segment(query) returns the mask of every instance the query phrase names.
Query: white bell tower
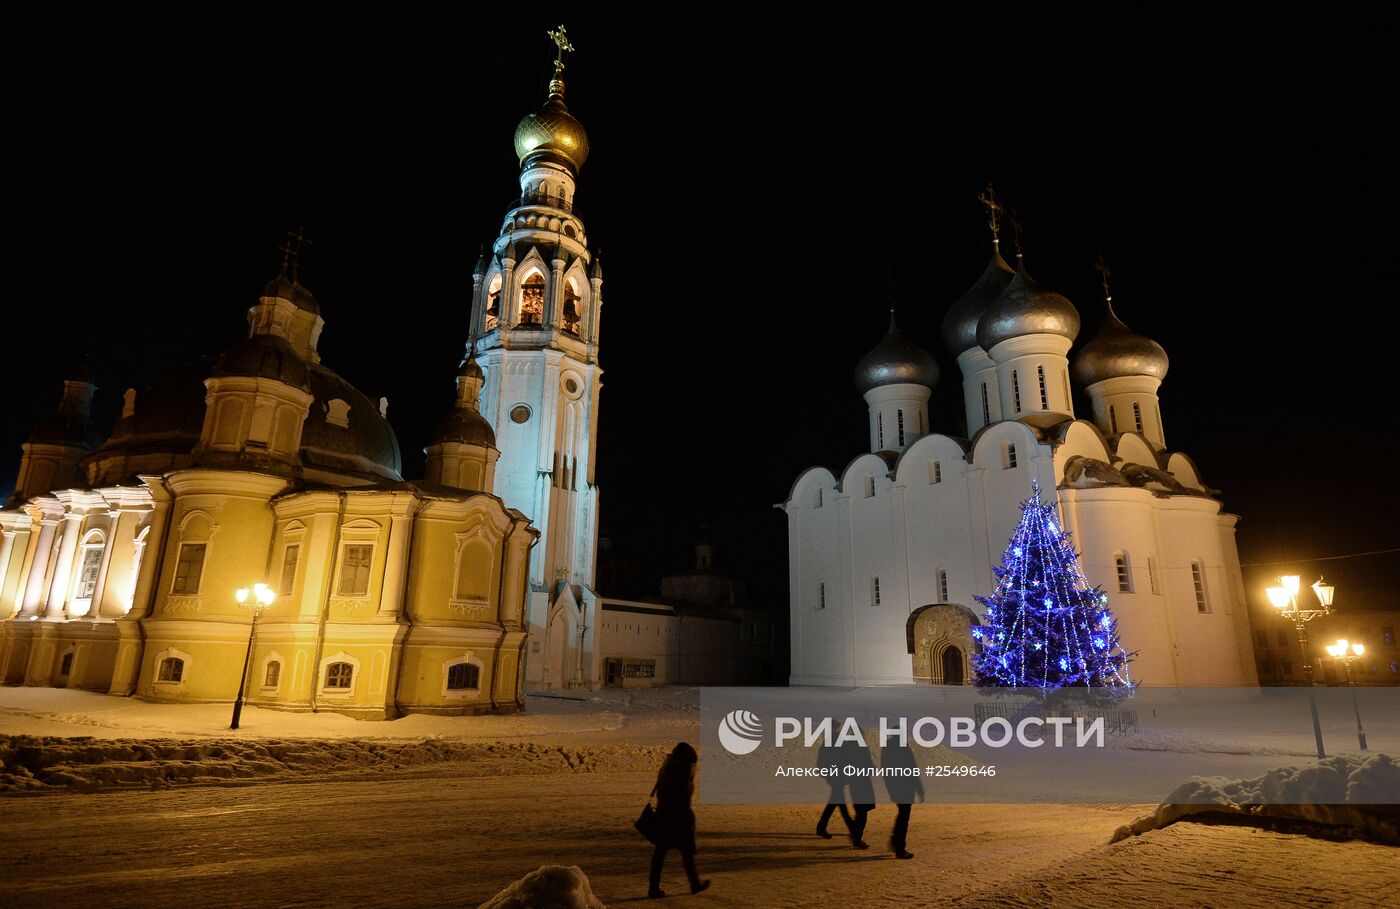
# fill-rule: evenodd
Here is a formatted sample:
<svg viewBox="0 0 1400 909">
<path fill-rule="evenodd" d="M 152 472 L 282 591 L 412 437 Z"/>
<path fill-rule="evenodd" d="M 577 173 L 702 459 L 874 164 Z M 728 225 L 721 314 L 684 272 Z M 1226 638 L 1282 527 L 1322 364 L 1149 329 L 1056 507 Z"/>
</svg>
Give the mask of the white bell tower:
<svg viewBox="0 0 1400 909">
<path fill-rule="evenodd" d="M 526 686 L 558 688 L 596 685 L 596 596 L 593 590 L 598 529 L 598 491 L 594 483 L 598 397 L 601 385 L 598 346 L 602 275 L 599 260 L 589 250 L 585 228 L 573 209 L 576 178 L 588 154 L 588 135 L 564 104 L 563 54 L 573 49 L 561 27 L 549 33 L 558 49 L 545 105 L 521 119 L 513 138 L 520 165 L 520 197 L 506 214 L 498 237 L 477 266 L 473 279 L 472 330 L 477 361 L 485 374 L 480 413 L 491 423 L 501 455 L 495 471 L 494 493 L 531 519 L 542 535 L 530 558 Z"/>
</svg>

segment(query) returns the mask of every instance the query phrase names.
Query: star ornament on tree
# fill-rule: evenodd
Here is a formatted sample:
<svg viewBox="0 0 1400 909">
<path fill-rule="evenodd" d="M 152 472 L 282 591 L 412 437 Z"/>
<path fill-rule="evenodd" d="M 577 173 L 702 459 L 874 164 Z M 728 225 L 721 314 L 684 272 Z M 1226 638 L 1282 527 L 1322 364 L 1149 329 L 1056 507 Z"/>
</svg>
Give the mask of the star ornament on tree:
<svg viewBox="0 0 1400 909">
<path fill-rule="evenodd" d="M 1011 538 L 995 573 L 999 583 L 991 596 L 976 598 L 987 610 L 983 626 L 974 633 L 981 646 L 973 660 L 979 687 L 1020 687 L 1041 689 L 1082 688 L 1113 696 L 1130 694 L 1134 686 L 1127 667 L 1134 654 L 1123 651 L 1106 594 L 1089 584 L 1067 535 L 1055 520 L 1054 506 L 1041 500 L 1038 482 L 1033 482 L 1033 496 L 1023 503 L 1021 520 Z"/>
</svg>

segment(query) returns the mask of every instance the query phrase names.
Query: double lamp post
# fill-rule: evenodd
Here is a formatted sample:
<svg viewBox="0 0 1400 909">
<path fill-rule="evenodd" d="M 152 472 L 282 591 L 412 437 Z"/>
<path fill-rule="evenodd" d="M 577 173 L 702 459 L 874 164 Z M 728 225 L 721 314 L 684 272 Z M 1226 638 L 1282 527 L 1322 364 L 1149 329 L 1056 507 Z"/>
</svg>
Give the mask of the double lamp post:
<svg viewBox="0 0 1400 909">
<path fill-rule="evenodd" d="M 250 588 L 239 588 L 234 595 L 240 606 L 250 606 L 253 610 L 253 617 L 250 627 L 248 643 L 237 695 L 234 704 L 230 728 L 235 730 L 239 728 L 249 665 L 253 648 L 258 620 L 263 610 L 272 604 L 275 598 L 274 592 L 267 584 L 259 583 Z"/>
</svg>

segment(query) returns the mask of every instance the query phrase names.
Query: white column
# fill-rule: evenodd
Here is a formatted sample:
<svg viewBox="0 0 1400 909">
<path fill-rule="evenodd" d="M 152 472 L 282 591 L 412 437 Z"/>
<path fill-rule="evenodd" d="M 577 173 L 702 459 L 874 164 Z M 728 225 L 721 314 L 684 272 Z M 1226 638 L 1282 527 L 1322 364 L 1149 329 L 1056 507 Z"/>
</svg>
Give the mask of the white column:
<svg viewBox="0 0 1400 909">
<path fill-rule="evenodd" d="M 85 515 L 69 511 L 63 515 L 63 523 L 62 537 L 50 584 L 45 617 L 49 619 L 62 618 L 71 585 L 71 574 L 81 525 Z"/>
<path fill-rule="evenodd" d="M 34 548 L 28 577 L 22 599 L 24 615 L 37 615 L 41 610 L 43 598 L 44 582 L 50 562 L 52 546 L 58 523 L 61 519 L 60 515 L 45 512 L 37 523 L 39 526 L 31 532 L 31 544 Z"/>
<path fill-rule="evenodd" d="M 12 529 L 4 529 L 3 534 L 3 541 L 0 541 L 0 590 L 3 590 L 9 574 L 9 563 L 13 548 L 14 538 L 17 532 Z"/>
</svg>

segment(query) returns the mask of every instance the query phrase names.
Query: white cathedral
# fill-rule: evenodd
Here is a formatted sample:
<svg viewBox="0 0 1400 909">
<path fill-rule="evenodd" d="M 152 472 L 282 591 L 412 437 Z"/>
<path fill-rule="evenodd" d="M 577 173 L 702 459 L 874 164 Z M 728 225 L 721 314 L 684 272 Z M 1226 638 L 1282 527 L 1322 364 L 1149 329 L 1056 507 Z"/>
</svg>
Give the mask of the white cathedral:
<svg viewBox="0 0 1400 909">
<path fill-rule="evenodd" d="M 934 432 L 928 421 L 928 400 L 940 374 L 934 358 L 898 329 L 892 312 L 888 334 L 856 365 L 855 382 L 868 405 L 869 452 L 860 454 L 838 474 L 819 466 L 801 473 L 782 507 L 788 518 L 792 685 L 971 685 L 972 631 L 984 611 L 973 597 L 994 591 L 994 573 L 1037 477 L 1044 497 L 1053 497 L 1089 580 L 1108 594 L 1125 650 L 1138 652 L 1129 669 L 1135 682 L 1153 686 L 1256 686 L 1257 682 L 1235 533 L 1237 517 L 1226 512 L 1187 454 L 1168 451 L 1157 393 L 1169 363 L 1161 345 L 1132 331 L 1109 309 L 1102 329 L 1070 358 L 1081 317 L 1068 299 L 1037 284 L 1020 259 L 1014 270 L 1002 258 L 994 238 L 992 258 L 973 286 L 949 308 L 941 336 L 961 368 L 968 438 Z M 1071 379 L 1092 401 L 1092 420 L 1075 418 Z"/>
</svg>

